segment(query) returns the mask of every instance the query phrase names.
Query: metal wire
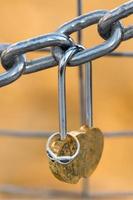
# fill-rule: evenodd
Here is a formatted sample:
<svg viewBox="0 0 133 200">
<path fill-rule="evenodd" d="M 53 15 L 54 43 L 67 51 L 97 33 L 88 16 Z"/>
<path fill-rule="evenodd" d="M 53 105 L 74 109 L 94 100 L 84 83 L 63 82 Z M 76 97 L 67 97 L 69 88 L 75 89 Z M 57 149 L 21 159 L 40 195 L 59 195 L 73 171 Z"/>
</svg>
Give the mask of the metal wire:
<svg viewBox="0 0 133 200">
<path fill-rule="evenodd" d="M 80 108 L 80 125 L 85 124 L 86 120 L 86 115 L 87 115 L 86 111 L 85 107 L 86 108 L 85 104 L 86 92 L 84 89 L 85 85 L 85 80 L 87 79 L 88 81 L 88 76 L 86 77 L 84 77 L 84 70 L 83 65 L 79 65 L 78 69 L 79 85 L 79 92 Z M 89 196 L 89 180 L 87 179 L 83 179 L 82 184 L 82 198 L 85 198 Z M 77 0 L 77 16 L 83 15 L 82 14 L 82 9 L 83 5 L 82 4 L 82 0 Z M 82 44 L 82 39 L 83 33 L 82 35 L 82 30 L 79 30 L 77 33 L 77 40 L 78 44 Z M 88 63 L 86 64 L 85 65 L 85 69 L 88 68 L 89 63 Z"/>
<path fill-rule="evenodd" d="M 38 131 L 27 131 L 11 130 L 0 130 L 0 137 L 6 137 L 27 138 L 31 139 L 34 138 L 36 139 L 47 138 L 52 134 L 56 132 L 58 132 L 56 131 L 58 130 L 49 132 L 47 131 L 48 132 Z M 133 131 L 114 131 L 110 132 L 105 132 L 103 133 L 105 138 L 112 138 L 127 137 L 133 137 Z"/>
<path fill-rule="evenodd" d="M 85 99 L 83 98 L 85 97 L 84 90 L 84 76 L 83 78 L 84 74 L 83 65 L 79 65 L 78 68 L 79 85 L 79 92 L 80 108 L 80 124 L 83 124 L 85 120 L 85 114 L 84 116 L 85 111 L 84 102 Z M 83 15 L 82 14 L 82 0 L 77 0 L 77 16 Z M 77 33 L 77 40 L 78 44 L 82 44 L 82 30 L 79 30 Z"/>
<path fill-rule="evenodd" d="M 64 197 L 74 199 L 81 199 L 81 197 L 82 197 L 80 193 L 75 191 L 74 192 L 70 191 L 69 192 L 62 190 L 63 191 L 59 190 L 52 189 L 34 188 L 22 187 L 14 185 L 10 185 L 6 184 L 8 185 L 0 185 L 0 193 L 8 195 L 17 196 L 18 198 L 18 195 L 24 197 L 44 198 L 56 198 L 61 199 Z M 117 191 L 110 192 L 106 192 L 102 191 L 104 192 L 91 192 L 90 195 L 90 199 L 99 199 L 116 198 L 120 198 L 124 199 L 133 196 L 133 191 L 121 191 L 115 192 Z"/>
<path fill-rule="evenodd" d="M 112 52 L 106 56 L 108 56 L 119 57 L 117 56 L 124 57 L 133 57 L 133 52 Z"/>
</svg>

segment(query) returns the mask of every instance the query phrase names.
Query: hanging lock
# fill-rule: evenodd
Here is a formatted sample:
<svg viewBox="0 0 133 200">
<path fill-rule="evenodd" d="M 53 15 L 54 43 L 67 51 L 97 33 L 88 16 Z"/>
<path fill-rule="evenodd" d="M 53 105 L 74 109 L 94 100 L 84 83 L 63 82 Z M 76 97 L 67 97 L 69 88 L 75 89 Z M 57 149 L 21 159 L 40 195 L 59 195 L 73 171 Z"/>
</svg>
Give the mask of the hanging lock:
<svg viewBox="0 0 133 200">
<path fill-rule="evenodd" d="M 77 137 L 78 140 L 80 144 L 80 150 L 78 155 L 77 156 L 73 161 L 68 164 L 64 165 L 54 161 L 49 160 L 49 166 L 54 176 L 61 181 L 68 183 L 75 184 L 81 179 L 79 178 L 86 178 L 90 176 L 96 168 L 98 164 L 102 154 L 103 146 L 103 137 L 102 133 L 99 129 L 95 128 L 90 129 L 88 126 L 82 126 L 79 131 L 71 131 L 70 134 Z M 72 138 L 68 136 L 65 140 L 59 140 L 59 137 L 55 138 L 54 139 L 52 143 L 51 141 L 51 147 L 52 151 L 58 155 L 68 155 L 73 154 L 76 150 L 76 146 L 74 143 Z"/>
<path fill-rule="evenodd" d="M 65 165 L 71 162 L 76 158 L 79 153 L 80 149 L 80 144 L 76 136 L 71 133 L 72 132 L 67 132 L 67 128 L 66 111 L 66 91 L 65 76 L 66 66 L 68 61 L 76 51 L 80 49 L 76 46 L 73 47 L 69 48 L 68 50 L 62 58 L 59 63 L 58 72 L 58 84 L 59 108 L 59 132 L 55 133 L 50 137 L 48 139 L 46 147 L 46 151 L 49 158 L 51 160 L 54 162 L 56 162 L 59 164 Z M 59 155 L 56 152 L 55 154 L 51 146 L 55 141 L 67 141 L 69 137 L 69 139 L 71 138 L 72 143 L 75 147 L 75 151 L 72 155 L 69 151 L 69 154 Z"/>
<path fill-rule="evenodd" d="M 95 128 L 89 128 L 89 126 L 85 125 L 82 126 L 79 131 L 75 131 L 67 132 L 66 108 L 66 94 L 65 77 L 66 65 L 68 61 L 77 50 L 77 47 L 70 47 L 66 52 L 62 58 L 59 63 L 58 73 L 59 99 L 59 109 L 60 129 L 60 133 L 54 133 L 48 140 L 46 148 L 49 159 L 49 166 L 51 170 L 55 177 L 61 181 L 68 183 L 74 184 L 78 182 L 82 177 L 88 177 L 94 171 L 98 164 L 102 154 L 103 148 L 103 134 L 99 129 Z M 90 104 L 90 100 L 91 94 L 87 87 L 86 87 L 86 120 L 85 124 L 87 124 L 87 119 L 90 120 L 88 116 L 90 116 L 90 110 L 88 106 Z M 86 67 L 86 84 L 89 84 L 90 82 L 88 75 L 90 65 L 87 62 Z M 90 124 L 89 120 L 88 124 Z M 90 90 L 90 84 L 89 87 Z"/>
</svg>

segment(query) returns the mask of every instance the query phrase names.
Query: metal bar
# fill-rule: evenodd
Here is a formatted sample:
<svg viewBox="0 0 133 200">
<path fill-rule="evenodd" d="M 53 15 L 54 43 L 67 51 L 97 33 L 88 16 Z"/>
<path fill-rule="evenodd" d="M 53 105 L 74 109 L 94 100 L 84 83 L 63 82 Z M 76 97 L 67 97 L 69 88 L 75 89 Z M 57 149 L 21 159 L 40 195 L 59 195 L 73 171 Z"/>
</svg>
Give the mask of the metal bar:
<svg viewBox="0 0 133 200">
<path fill-rule="evenodd" d="M 0 137 L 9 137 L 24 138 L 32 138 L 30 139 L 34 138 L 39 139 L 43 138 L 47 138 L 54 133 L 58 131 L 45 132 L 37 131 L 22 131 L 10 130 L 12 131 L 8 130 L 0 130 Z M 107 138 L 112 138 L 127 137 L 133 137 L 133 131 L 116 131 L 112 132 L 104 132 L 104 137 Z"/>
<path fill-rule="evenodd" d="M 70 47 L 65 53 L 59 62 L 58 69 L 58 96 L 59 118 L 59 131 L 61 138 L 61 140 L 64 140 L 66 138 L 67 134 L 67 120 L 66 103 L 66 66 L 69 60 L 74 54 L 75 52 L 76 54 L 77 48 L 75 47 Z"/>
<path fill-rule="evenodd" d="M 58 132 L 56 131 L 47 132 L 35 131 L 22 131 L 10 130 L 12 131 L 8 130 L 0 130 L 0 137 L 13 137 L 20 138 L 18 137 L 23 138 L 32 138 L 30 139 L 35 138 L 39 139 L 42 138 L 47 138 L 55 132 Z M 133 137 L 133 131 L 116 131 L 112 132 L 104 132 L 104 137 L 107 138 L 112 138 L 127 137 Z"/>
<path fill-rule="evenodd" d="M 55 132 L 49 132 L 33 131 L 25 131 L 9 130 L 0 130 L 0 137 L 9 137 L 24 138 L 32 138 L 30 139 L 35 138 L 39 139 L 42 138 L 47 138 Z"/>
<path fill-rule="evenodd" d="M 64 197 L 68 197 L 73 199 L 74 198 L 81 199 L 81 197 L 80 192 L 75 192 L 77 191 L 71 192 L 73 191 L 67 191 L 51 189 L 35 188 L 31 188 L 19 186 L 13 185 L 3 184 L 5 185 L 0 185 L 0 193 L 2 194 L 11 195 L 15 196 L 16 195 L 36 197 L 47 198 L 45 197 L 50 197 L 58 198 L 62 199 Z M 97 199 L 116 198 L 120 197 L 124 199 L 127 197 L 132 197 L 133 195 L 133 191 L 120 191 L 106 192 L 102 191 L 104 192 L 94 192 L 90 193 L 90 198 Z"/>
<path fill-rule="evenodd" d="M 86 119 L 86 123 L 89 127 L 93 127 L 93 112 L 92 97 L 92 62 L 88 62 L 90 63 L 86 63 L 85 72 L 85 105 Z"/>
<path fill-rule="evenodd" d="M 133 131 L 121 131 L 117 132 L 119 131 L 115 131 L 113 132 L 105 132 L 104 134 L 105 138 L 113 138 L 126 137 L 133 137 Z"/>
<path fill-rule="evenodd" d="M 106 56 L 108 56 L 119 57 L 117 56 L 124 57 L 133 57 L 133 52 L 119 52 L 115 51 L 117 52 L 112 52 Z"/>
<path fill-rule="evenodd" d="M 78 68 L 79 83 L 79 87 L 80 103 L 80 124 L 82 125 L 85 121 L 85 111 L 84 107 L 85 109 L 84 104 L 84 76 L 83 65 L 79 65 Z M 82 14 L 82 0 L 77 0 L 77 16 L 83 15 Z M 81 30 L 77 32 L 77 40 L 78 44 L 81 44 L 82 42 L 82 32 Z"/>
<path fill-rule="evenodd" d="M 81 125 L 85 124 L 86 120 L 85 99 L 84 81 L 84 72 L 83 65 L 79 65 L 78 69 L 79 83 L 79 87 L 80 103 L 80 123 Z M 83 179 L 82 186 L 82 198 L 85 198 L 89 196 L 89 184 L 88 179 Z M 78 16 L 82 15 L 82 0 L 77 0 L 77 14 Z M 79 44 L 83 43 L 82 42 L 82 32 L 81 30 L 77 32 L 77 39 Z M 86 64 L 86 68 L 88 68 L 89 64 L 90 63 Z"/>
</svg>

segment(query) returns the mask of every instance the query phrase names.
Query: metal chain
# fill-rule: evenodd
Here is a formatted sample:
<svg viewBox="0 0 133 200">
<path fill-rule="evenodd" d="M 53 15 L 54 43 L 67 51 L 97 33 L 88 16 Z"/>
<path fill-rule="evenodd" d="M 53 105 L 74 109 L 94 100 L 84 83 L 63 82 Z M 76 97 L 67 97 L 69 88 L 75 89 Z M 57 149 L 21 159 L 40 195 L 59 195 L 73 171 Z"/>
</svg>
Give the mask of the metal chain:
<svg viewBox="0 0 133 200">
<path fill-rule="evenodd" d="M 0 75 L 0 87 L 4 86 L 14 81 L 19 78 L 23 74 L 27 74 L 50 68 L 56 66 L 59 62 L 61 58 L 65 51 L 72 47 L 76 45 L 75 42 L 71 39 L 70 35 L 75 32 L 79 31 L 90 26 L 94 24 L 98 24 L 98 31 L 100 35 L 106 40 L 101 44 L 91 48 L 86 49 L 76 53 L 70 60 L 68 64 L 70 66 L 76 66 L 98 58 L 108 54 L 115 55 L 114 51 L 119 45 L 122 41 L 127 40 L 133 37 L 133 24 L 128 27 L 124 28 L 119 21 L 121 19 L 133 14 L 133 0 L 132 0 L 110 11 L 103 10 L 99 10 L 82 15 L 66 23 L 60 27 L 58 29 L 55 33 L 52 33 L 45 35 L 40 36 L 9 45 L 10 44 L 1 44 L 0 49 L 1 61 L 2 65 L 7 71 Z M 44 51 L 46 47 L 50 47 L 52 55 L 50 56 L 40 58 L 29 61 L 27 61 L 23 55 L 26 53 L 43 49 Z"/>
</svg>

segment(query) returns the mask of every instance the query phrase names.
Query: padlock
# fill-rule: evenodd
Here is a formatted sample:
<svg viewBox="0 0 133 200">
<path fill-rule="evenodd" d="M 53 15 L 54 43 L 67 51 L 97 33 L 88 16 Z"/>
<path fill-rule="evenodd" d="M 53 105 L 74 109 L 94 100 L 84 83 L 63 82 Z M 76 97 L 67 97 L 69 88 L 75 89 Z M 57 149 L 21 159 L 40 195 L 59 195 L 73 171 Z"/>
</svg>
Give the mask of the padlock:
<svg viewBox="0 0 133 200">
<path fill-rule="evenodd" d="M 97 166 L 101 157 L 103 149 L 103 135 L 101 131 L 99 129 L 95 128 L 90 128 L 86 126 L 82 126 L 80 130 L 81 131 L 71 131 L 70 134 L 76 136 L 79 141 L 80 145 L 80 149 L 79 153 L 75 159 L 71 162 L 65 165 L 63 165 L 55 161 L 53 161 L 49 160 L 49 165 L 52 172 L 56 178 L 67 183 L 76 184 L 82 177 L 86 178 L 90 176 Z M 68 137 L 64 140 L 63 141 L 56 137 L 55 137 L 51 143 L 51 150 L 59 156 L 68 155 L 73 155 L 76 150 L 76 145 L 73 139 L 69 137 Z"/>
<path fill-rule="evenodd" d="M 54 133 L 48 140 L 46 148 L 47 150 L 47 154 L 49 158 L 49 166 L 54 176 L 61 181 L 68 183 L 74 184 L 78 182 L 81 177 L 86 178 L 90 176 L 97 166 L 101 157 L 103 149 L 103 135 L 99 128 L 91 128 L 87 125 L 82 126 L 79 131 L 73 131 L 67 132 L 66 123 L 66 112 L 65 79 L 65 72 L 66 64 L 69 58 L 75 53 L 74 47 L 66 51 L 65 55 L 61 60 L 59 64 L 59 105 L 60 127 L 60 133 Z M 90 99 L 92 93 L 87 93 L 86 100 L 90 100 L 86 103 L 86 123 L 87 121 L 87 117 L 91 115 L 87 113 L 93 113 L 89 111 L 87 106 L 91 104 Z M 90 82 L 86 82 L 87 84 L 89 83 L 89 87 L 91 86 Z M 90 124 L 91 120 L 89 118 L 90 122 L 87 123 Z"/>
</svg>

